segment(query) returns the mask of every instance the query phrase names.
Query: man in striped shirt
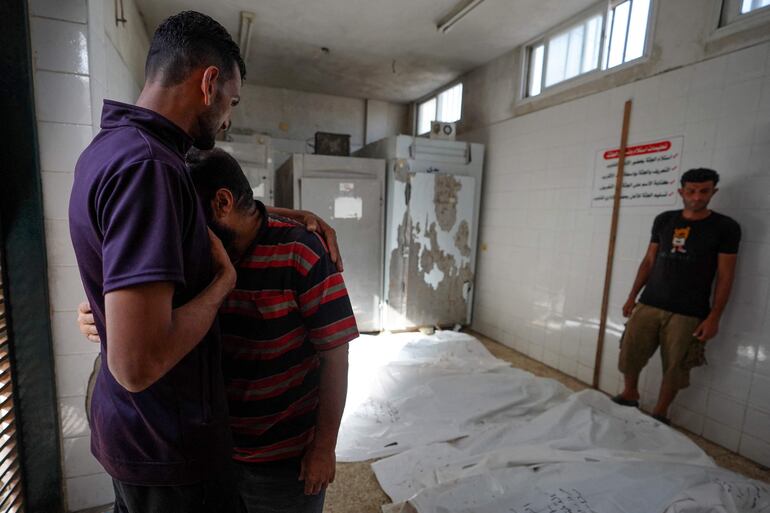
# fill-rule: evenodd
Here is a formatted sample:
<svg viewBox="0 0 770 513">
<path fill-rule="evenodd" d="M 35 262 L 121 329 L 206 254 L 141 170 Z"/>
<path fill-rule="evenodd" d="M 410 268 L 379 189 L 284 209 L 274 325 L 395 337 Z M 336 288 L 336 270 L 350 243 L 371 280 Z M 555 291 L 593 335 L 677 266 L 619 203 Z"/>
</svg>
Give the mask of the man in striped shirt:
<svg viewBox="0 0 770 513">
<path fill-rule="evenodd" d="M 242 471 L 241 492 L 250 512 L 322 512 L 325 487 L 334 480 L 335 469 L 335 446 L 347 390 L 348 343 L 359 335 L 342 275 L 335 267 L 321 238 L 294 221 L 267 214 L 263 204 L 253 199 L 251 188 L 238 163 L 223 150 L 215 150 L 187 155 L 191 175 L 211 228 L 222 240 L 236 268 L 237 284 L 219 311 L 223 343 L 223 365 L 234 444 L 234 458 Z"/>
</svg>

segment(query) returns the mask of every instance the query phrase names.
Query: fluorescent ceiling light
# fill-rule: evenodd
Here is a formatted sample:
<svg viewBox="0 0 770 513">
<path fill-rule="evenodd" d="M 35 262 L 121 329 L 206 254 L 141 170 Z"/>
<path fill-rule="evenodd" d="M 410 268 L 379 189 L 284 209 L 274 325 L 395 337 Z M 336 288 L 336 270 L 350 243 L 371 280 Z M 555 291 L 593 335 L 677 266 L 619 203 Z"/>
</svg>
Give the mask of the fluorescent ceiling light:
<svg viewBox="0 0 770 513">
<path fill-rule="evenodd" d="M 463 0 L 446 16 L 437 23 L 437 30 L 443 33 L 448 31 L 459 21 L 471 11 L 483 2 L 485 0 Z"/>
<path fill-rule="evenodd" d="M 239 48 L 241 53 L 241 57 L 245 60 L 248 56 L 251 39 L 251 35 L 253 24 L 257 16 L 253 12 L 241 11 L 240 16 L 239 43 Z"/>
</svg>

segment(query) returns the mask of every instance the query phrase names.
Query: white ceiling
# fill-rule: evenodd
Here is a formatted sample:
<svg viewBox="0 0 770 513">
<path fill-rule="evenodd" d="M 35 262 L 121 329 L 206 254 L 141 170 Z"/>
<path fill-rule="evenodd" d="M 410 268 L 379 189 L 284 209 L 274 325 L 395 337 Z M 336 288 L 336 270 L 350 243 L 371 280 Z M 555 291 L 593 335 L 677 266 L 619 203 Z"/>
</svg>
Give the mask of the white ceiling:
<svg viewBox="0 0 770 513">
<path fill-rule="evenodd" d="M 462 74 L 499 56 L 593 4 L 597 0 L 485 0 L 444 35 L 436 30 L 436 24 L 462 0 L 137 0 L 150 34 L 165 17 L 182 10 L 193 9 L 210 15 L 224 25 L 237 42 L 240 10 L 252 11 L 257 15 L 247 60 L 247 83 L 345 96 L 407 102 L 421 97 Z M 322 53 L 321 47 L 329 48 L 329 54 Z"/>
</svg>

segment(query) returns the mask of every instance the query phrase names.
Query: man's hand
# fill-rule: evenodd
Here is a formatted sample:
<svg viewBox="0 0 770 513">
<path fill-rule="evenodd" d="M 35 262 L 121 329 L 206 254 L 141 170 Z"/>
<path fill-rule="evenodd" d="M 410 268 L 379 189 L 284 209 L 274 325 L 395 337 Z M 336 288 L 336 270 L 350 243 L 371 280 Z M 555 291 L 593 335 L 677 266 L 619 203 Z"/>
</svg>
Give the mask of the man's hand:
<svg viewBox="0 0 770 513">
<path fill-rule="evenodd" d="M 221 278 L 224 286 L 229 286 L 228 291 L 235 287 L 237 275 L 235 270 L 225 249 L 222 244 L 221 240 L 208 228 L 209 239 L 210 237 L 213 269 L 215 275 Z"/>
<path fill-rule="evenodd" d="M 339 249 L 335 230 L 321 218 L 315 214 L 309 211 L 288 209 L 277 207 L 266 207 L 269 212 L 292 219 L 304 225 L 308 231 L 317 232 L 324 240 L 328 248 L 330 258 L 339 272 L 343 272 L 344 268 Z"/>
<path fill-rule="evenodd" d="M 631 316 L 636 305 L 636 299 L 647 282 L 654 265 L 659 246 L 659 243 L 651 242 L 648 246 L 646 253 L 639 266 L 634 282 L 632 286 L 627 300 L 624 305 L 622 310 L 623 316 L 627 318 Z"/>
<path fill-rule="evenodd" d="M 637 303 L 634 297 L 629 297 L 625 304 L 623 306 L 622 312 L 624 317 L 628 318 L 629 317 L 630 317 Z"/>
<path fill-rule="evenodd" d="M 319 233 L 325 241 L 329 251 L 330 258 L 336 265 L 338 271 L 343 273 L 343 262 L 339 250 L 336 235 L 336 231 L 327 223 L 323 219 L 311 212 L 307 211 L 298 211 L 301 217 L 297 220 L 305 225 L 308 231 Z"/>
<path fill-rule="evenodd" d="M 311 443 L 301 462 L 301 466 L 299 480 L 305 482 L 305 489 L 304 491 L 306 495 L 316 495 L 326 488 L 330 484 L 334 481 L 336 469 L 336 457 L 334 448 L 327 449 L 317 447 Z"/>
<path fill-rule="evenodd" d="M 235 271 L 219 239 L 209 230 L 209 234 L 212 246 L 212 257 L 216 273 L 222 273 L 228 276 L 234 287 L 235 279 Z M 97 343 L 101 341 L 96 327 L 92 310 L 88 301 L 83 301 L 78 306 L 78 315 L 77 320 L 80 332 L 90 341 Z"/>
<path fill-rule="evenodd" d="M 693 335 L 702 342 L 706 342 L 712 338 L 718 333 L 719 325 L 719 321 L 716 317 L 709 316 L 697 327 Z"/>
<path fill-rule="evenodd" d="M 88 301 L 84 301 L 79 304 L 77 321 L 79 326 L 80 331 L 89 341 L 99 343 L 100 339 L 98 332 L 96 328 L 93 314 L 90 305 Z"/>
</svg>

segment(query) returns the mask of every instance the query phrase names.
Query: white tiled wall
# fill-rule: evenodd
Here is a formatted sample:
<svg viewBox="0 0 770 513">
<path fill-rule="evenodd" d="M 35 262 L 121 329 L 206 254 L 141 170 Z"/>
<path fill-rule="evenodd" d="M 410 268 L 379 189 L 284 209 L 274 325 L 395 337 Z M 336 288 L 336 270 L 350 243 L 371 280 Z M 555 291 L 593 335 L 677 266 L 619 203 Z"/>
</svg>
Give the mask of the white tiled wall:
<svg viewBox="0 0 770 513">
<path fill-rule="evenodd" d="M 138 97 L 144 80 L 143 72 L 132 70 L 137 65 L 131 66 L 116 45 L 119 40 L 122 49 L 132 57 L 139 53 L 146 57 L 148 44 L 146 30 L 133 0 L 124 0 L 124 7 L 128 21 L 124 24 L 116 25 L 114 20 L 116 4 L 109 0 L 94 0 L 89 2 L 89 47 L 90 51 L 89 60 L 91 68 L 91 100 L 93 115 L 94 134 L 98 132 L 99 128 L 102 103 L 105 98 L 127 103 L 134 103 Z"/>
<path fill-rule="evenodd" d="M 707 345 L 708 366 L 694 370 L 691 387 L 681 393 L 671 411 L 675 422 L 755 461 L 770 466 L 770 258 L 770 44 L 765 43 L 581 99 L 496 124 L 471 135 L 488 145 L 474 321 L 475 329 L 590 384 L 592 379 L 610 221 L 610 209 L 591 209 L 589 198 L 596 150 L 618 146 L 624 100 L 633 99 L 629 143 L 683 134 L 682 169 L 703 166 L 716 168 L 723 178 L 712 208 L 738 219 L 744 230 L 734 293 L 722 321 L 720 334 Z M 652 219 L 662 208 L 622 207 L 600 384 L 602 389 L 613 394 L 621 388 L 622 375 L 616 370 L 619 338 L 625 321 L 620 311 L 648 242 Z M 651 407 L 656 397 L 661 372 L 657 355 L 642 375 L 643 406 Z"/>
<path fill-rule="evenodd" d="M 271 135 L 273 164 L 277 170 L 293 153 L 312 153 L 314 133 L 320 131 L 349 134 L 351 153 L 363 147 L 365 141 L 371 142 L 373 137 L 407 132 L 408 105 L 300 91 L 244 83 L 241 92 L 241 103 L 233 112 L 233 131 Z"/>
<path fill-rule="evenodd" d="M 36 87 L 36 108 L 38 120 L 43 122 L 66 123 L 86 125 L 91 123 L 90 89 L 89 76 L 58 72 L 52 72 L 39 70 L 35 73 Z M 70 101 L 61 101 L 65 97 Z M 45 50 L 39 53 L 45 54 Z"/>
<path fill-rule="evenodd" d="M 33 17 L 43 17 L 58 20 L 69 21 L 86 24 L 88 19 L 87 5 L 85 0 L 29 0 L 28 4 L 30 13 Z"/>
</svg>

